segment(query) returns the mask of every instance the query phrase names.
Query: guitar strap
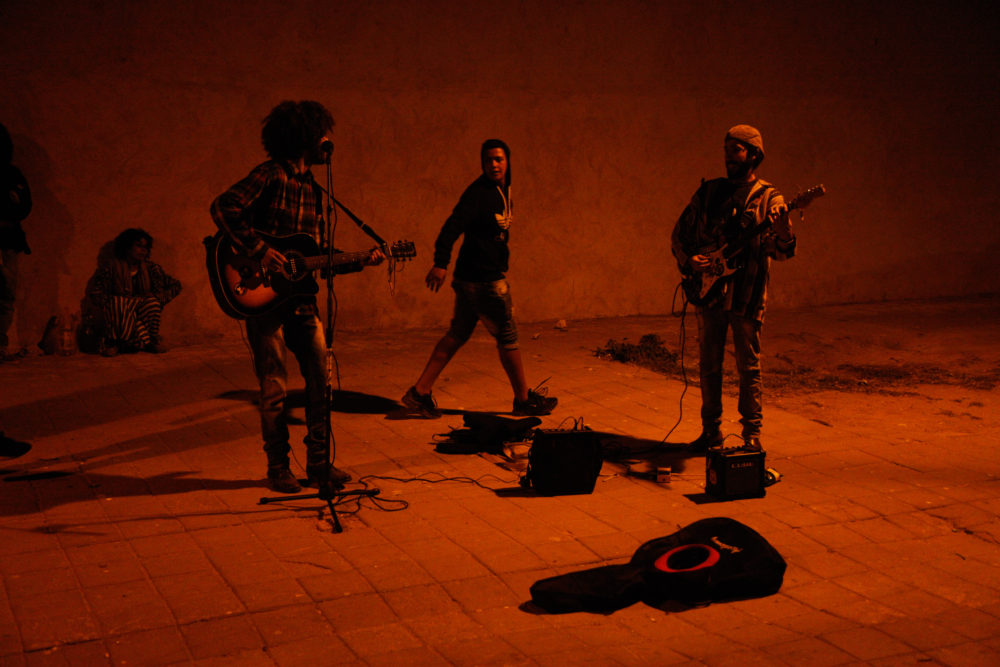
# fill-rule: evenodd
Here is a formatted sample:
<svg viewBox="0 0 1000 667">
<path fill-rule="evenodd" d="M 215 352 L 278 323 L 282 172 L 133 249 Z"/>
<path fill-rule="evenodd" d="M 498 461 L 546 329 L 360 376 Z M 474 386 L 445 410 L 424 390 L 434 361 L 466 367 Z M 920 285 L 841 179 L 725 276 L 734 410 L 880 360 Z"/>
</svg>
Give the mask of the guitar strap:
<svg viewBox="0 0 1000 667">
<path fill-rule="evenodd" d="M 764 195 L 767 191 L 772 190 L 774 186 L 758 179 L 750 189 L 747 194 L 747 198 L 738 212 L 732 219 L 736 221 L 741 220 L 751 206 L 759 197 Z M 716 185 L 719 181 L 710 181 L 706 182 L 703 178 L 701 190 L 702 197 L 701 208 L 706 218 L 709 214 L 709 207 L 713 196 L 716 190 Z"/>
<path fill-rule="evenodd" d="M 707 230 L 713 202 L 713 198 L 716 194 L 721 179 L 717 179 L 710 181 L 706 181 L 703 177 L 700 189 L 701 197 L 701 215 Z M 728 218 L 723 215 L 723 223 L 717 230 L 715 241 L 721 244 L 727 226 Z"/>
</svg>

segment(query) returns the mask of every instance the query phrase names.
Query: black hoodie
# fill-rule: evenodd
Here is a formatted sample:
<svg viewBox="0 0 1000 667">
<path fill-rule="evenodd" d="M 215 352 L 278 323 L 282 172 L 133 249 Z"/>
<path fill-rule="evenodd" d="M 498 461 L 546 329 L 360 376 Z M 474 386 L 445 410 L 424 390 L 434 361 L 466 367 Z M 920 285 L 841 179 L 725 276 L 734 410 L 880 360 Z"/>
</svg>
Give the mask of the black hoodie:
<svg viewBox="0 0 1000 667">
<path fill-rule="evenodd" d="M 471 282 L 489 282 L 503 279 L 508 268 L 509 252 L 508 243 L 512 209 L 510 197 L 510 152 L 504 143 L 492 139 L 483 144 L 482 155 L 490 148 L 498 147 L 503 148 L 508 160 L 508 167 L 505 186 L 501 187 L 484 174 L 466 188 L 451 215 L 444 224 L 435 243 L 434 265 L 446 269 L 450 260 L 452 248 L 458 237 L 464 234 L 464 239 L 456 262 L 454 279 Z"/>
</svg>

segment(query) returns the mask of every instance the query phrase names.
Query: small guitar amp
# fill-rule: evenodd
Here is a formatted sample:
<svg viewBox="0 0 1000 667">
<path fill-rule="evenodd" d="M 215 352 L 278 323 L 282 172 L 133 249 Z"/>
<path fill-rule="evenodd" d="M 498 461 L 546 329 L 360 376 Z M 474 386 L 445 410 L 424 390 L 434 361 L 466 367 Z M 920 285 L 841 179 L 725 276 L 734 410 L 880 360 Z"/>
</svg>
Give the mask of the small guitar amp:
<svg viewBox="0 0 1000 667">
<path fill-rule="evenodd" d="M 603 463 L 602 449 L 596 433 L 588 428 L 579 429 L 566 430 L 552 429 L 536 429 L 529 455 L 529 465 L 521 484 L 532 488 L 542 495 L 592 494 Z"/>
<path fill-rule="evenodd" d="M 728 500 L 738 498 L 761 497 L 765 495 L 766 476 L 765 461 L 765 451 L 745 446 L 734 448 L 710 448 L 706 454 L 706 493 L 720 499 Z"/>
</svg>

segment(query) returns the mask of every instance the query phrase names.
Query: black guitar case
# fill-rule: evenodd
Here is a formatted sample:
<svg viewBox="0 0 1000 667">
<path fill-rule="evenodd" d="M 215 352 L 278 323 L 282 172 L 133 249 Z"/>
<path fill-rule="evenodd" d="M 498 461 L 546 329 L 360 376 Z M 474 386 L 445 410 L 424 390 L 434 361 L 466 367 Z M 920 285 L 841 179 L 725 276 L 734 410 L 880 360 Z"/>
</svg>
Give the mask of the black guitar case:
<svg viewBox="0 0 1000 667">
<path fill-rule="evenodd" d="M 781 586 L 786 566 L 784 559 L 762 536 L 747 526 L 729 518 L 719 517 L 697 521 L 670 535 L 652 540 L 639 547 L 628 564 L 605 566 L 539 580 L 530 589 L 533 603 L 551 614 L 583 611 L 609 613 L 641 601 L 656 607 L 672 600 L 695 606 L 716 602 L 767 596 L 777 592 Z"/>
</svg>

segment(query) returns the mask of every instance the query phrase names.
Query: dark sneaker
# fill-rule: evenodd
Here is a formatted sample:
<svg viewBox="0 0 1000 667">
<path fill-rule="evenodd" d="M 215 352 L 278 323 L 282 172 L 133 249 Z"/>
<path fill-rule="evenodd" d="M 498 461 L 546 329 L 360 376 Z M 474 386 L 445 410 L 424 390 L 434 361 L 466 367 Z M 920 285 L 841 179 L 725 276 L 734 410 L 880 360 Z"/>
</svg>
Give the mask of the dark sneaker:
<svg viewBox="0 0 1000 667">
<path fill-rule="evenodd" d="M 269 468 L 267 475 L 267 482 L 270 489 L 278 493 L 293 494 L 301 491 L 301 487 L 298 481 L 287 466 L 280 468 Z"/>
<path fill-rule="evenodd" d="M 431 393 L 425 394 L 418 393 L 415 386 L 411 386 L 401 400 L 403 406 L 412 413 L 427 419 L 436 419 L 442 416 Z"/>
<path fill-rule="evenodd" d="M 713 432 L 704 432 L 695 440 L 688 444 L 688 448 L 693 451 L 698 452 L 704 452 L 711 448 L 722 446 L 723 440 L 723 436 L 718 430 Z"/>
<path fill-rule="evenodd" d="M 744 436 L 744 447 L 756 451 L 763 451 L 761 441 L 759 435 L 754 435 L 752 436 Z"/>
<path fill-rule="evenodd" d="M 536 416 L 547 415 L 551 413 L 558 403 L 558 399 L 554 397 L 550 397 L 546 395 L 547 389 L 543 388 L 537 391 L 535 390 L 528 390 L 528 399 L 521 401 L 515 398 L 513 402 L 513 414 L 519 416 Z"/>
<path fill-rule="evenodd" d="M 310 488 L 319 488 L 321 484 L 328 479 L 335 487 L 342 487 L 353 479 L 351 474 L 336 467 L 331 464 L 324 464 L 329 468 L 325 475 L 322 467 L 307 466 L 307 479 L 303 485 Z"/>
</svg>

